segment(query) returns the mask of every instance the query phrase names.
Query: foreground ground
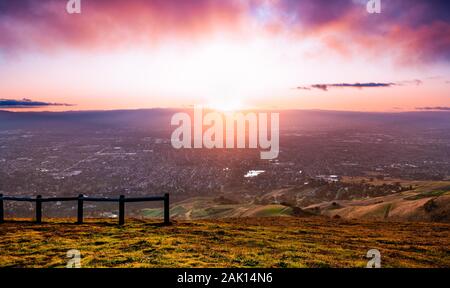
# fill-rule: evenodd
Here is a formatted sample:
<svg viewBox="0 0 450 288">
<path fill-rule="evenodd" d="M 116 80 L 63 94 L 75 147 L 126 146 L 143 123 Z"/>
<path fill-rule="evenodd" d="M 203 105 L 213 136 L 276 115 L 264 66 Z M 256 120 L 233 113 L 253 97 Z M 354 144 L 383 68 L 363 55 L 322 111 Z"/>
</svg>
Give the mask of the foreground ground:
<svg viewBox="0 0 450 288">
<path fill-rule="evenodd" d="M 71 249 L 81 250 L 81 266 L 86 267 L 365 267 L 368 260 L 365 256 L 369 249 L 376 248 L 381 252 L 381 263 L 383 267 L 450 267 L 450 224 L 394 222 L 352 221 L 314 217 L 305 218 L 283 217 L 272 218 L 249 218 L 213 220 L 178 221 L 170 226 L 160 226 L 157 221 L 128 219 L 125 226 L 116 226 L 116 221 L 92 219 L 87 224 L 79 225 L 72 224 L 73 220 L 52 220 L 40 225 L 24 221 L 8 222 L 0 225 L 0 267 L 66 267 L 66 252 Z"/>
</svg>

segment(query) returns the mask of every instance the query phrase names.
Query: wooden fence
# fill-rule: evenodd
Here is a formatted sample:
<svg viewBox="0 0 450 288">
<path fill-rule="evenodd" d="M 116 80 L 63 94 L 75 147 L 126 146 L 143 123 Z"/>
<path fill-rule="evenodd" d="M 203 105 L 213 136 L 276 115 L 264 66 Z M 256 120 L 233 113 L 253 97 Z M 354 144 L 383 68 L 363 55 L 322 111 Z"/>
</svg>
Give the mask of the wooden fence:
<svg viewBox="0 0 450 288">
<path fill-rule="evenodd" d="M 119 224 L 122 225 L 125 223 L 125 202 L 139 202 L 160 201 L 164 201 L 164 224 L 170 224 L 169 205 L 169 194 L 165 193 L 164 196 L 137 197 L 131 198 L 127 198 L 123 195 L 117 198 L 88 197 L 81 194 L 77 197 L 60 197 L 44 198 L 40 195 L 37 195 L 36 198 L 28 197 L 20 197 L 4 196 L 0 193 L 0 223 L 4 223 L 4 201 L 12 201 L 35 202 L 35 211 L 36 215 L 35 220 L 36 223 L 42 223 L 42 203 L 49 202 L 78 201 L 77 218 L 77 224 L 83 224 L 83 214 L 84 202 L 119 202 Z"/>
</svg>

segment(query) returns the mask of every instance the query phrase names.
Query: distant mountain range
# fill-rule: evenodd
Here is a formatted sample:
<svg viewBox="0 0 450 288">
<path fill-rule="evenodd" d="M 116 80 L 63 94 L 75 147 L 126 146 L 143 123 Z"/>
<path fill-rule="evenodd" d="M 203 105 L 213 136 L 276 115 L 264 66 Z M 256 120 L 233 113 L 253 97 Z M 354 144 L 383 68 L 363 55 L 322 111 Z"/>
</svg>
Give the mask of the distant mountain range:
<svg viewBox="0 0 450 288">
<path fill-rule="evenodd" d="M 56 112 L 16 112 L 0 111 L 0 130 L 11 129 L 42 128 L 46 129 L 53 128 L 65 130 L 69 128 L 93 129 L 110 128 L 123 128 L 171 130 L 170 119 L 173 114 L 182 111 L 175 109 L 143 109 L 139 110 L 84 111 Z M 280 112 L 281 130 L 309 130 L 358 129 L 398 129 L 402 131 L 417 129 L 450 129 L 450 111 L 426 111 L 390 113 L 355 112 L 316 110 L 284 110 L 275 112 Z"/>
</svg>

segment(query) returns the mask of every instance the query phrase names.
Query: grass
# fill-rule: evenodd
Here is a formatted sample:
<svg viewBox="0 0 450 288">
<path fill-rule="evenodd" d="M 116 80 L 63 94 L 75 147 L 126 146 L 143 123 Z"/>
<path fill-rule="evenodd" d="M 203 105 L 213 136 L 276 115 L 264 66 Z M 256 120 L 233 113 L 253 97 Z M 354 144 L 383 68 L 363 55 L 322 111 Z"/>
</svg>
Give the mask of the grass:
<svg viewBox="0 0 450 288">
<path fill-rule="evenodd" d="M 257 210 L 254 214 L 257 217 L 262 217 L 279 216 L 288 215 L 292 214 L 292 209 L 293 208 L 280 205 L 267 205 L 267 206 Z"/>
<path fill-rule="evenodd" d="M 8 222 L 0 225 L 0 267 L 64 267 L 66 263 L 66 252 L 71 249 L 80 249 L 82 258 L 81 263 L 83 267 L 365 267 L 368 260 L 364 257 L 369 249 L 376 248 L 381 252 L 382 267 L 450 267 L 450 224 L 393 222 L 351 221 L 318 217 L 303 218 L 285 217 L 267 217 L 265 218 L 243 218 L 216 220 L 178 221 L 170 226 L 161 226 L 153 220 L 127 219 L 127 224 L 123 226 L 116 225 L 116 221 L 107 219 L 89 219 L 87 224 L 79 225 L 72 224 L 73 219 L 52 219 L 41 225 L 23 221 Z"/>
<path fill-rule="evenodd" d="M 434 197 L 438 197 L 444 195 L 450 194 L 450 192 L 447 190 L 434 190 L 436 191 L 432 191 L 422 192 L 418 194 L 405 198 L 405 200 L 417 200 L 425 198 Z"/>
</svg>

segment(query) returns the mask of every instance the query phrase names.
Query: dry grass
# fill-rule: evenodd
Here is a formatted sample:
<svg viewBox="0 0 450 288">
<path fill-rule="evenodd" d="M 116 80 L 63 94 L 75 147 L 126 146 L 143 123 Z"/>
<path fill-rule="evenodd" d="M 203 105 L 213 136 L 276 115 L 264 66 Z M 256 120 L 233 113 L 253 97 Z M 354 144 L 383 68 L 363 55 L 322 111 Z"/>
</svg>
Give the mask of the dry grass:
<svg viewBox="0 0 450 288">
<path fill-rule="evenodd" d="M 450 267 L 450 224 L 391 222 L 372 222 L 335 220 L 318 217 L 306 218 L 279 217 L 277 218 L 249 218 L 213 220 L 178 221 L 171 226 L 160 226 L 154 221 L 128 220 L 127 224 L 121 227 L 111 220 L 88 220 L 88 224 L 80 225 L 71 224 L 72 219 L 53 219 L 41 225 L 28 222 L 8 222 L 0 225 L 0 267 L 64 267 L 66 262 L 66 252 L 70 249 L 77 249 L 81 251 L 83 267 L 364 267 L 367 262 L 365 255 L 370 248 L 380 249 L 383 267 Z"/>
</svg>

